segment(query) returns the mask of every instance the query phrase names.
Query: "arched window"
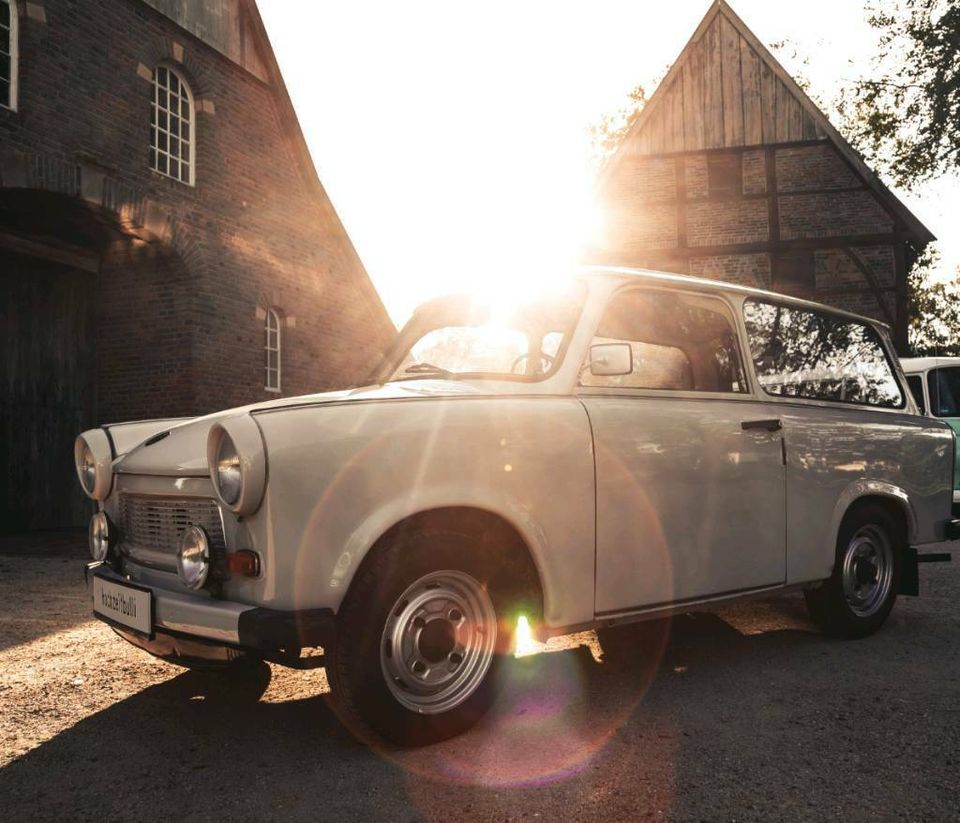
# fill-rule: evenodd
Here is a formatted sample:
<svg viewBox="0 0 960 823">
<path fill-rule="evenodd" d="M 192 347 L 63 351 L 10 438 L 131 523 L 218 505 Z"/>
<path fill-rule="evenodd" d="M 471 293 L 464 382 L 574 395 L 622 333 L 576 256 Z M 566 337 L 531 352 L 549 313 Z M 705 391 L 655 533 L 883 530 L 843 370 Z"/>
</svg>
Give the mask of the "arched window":
<svg viewBox="0 0 960 823">
<path fill-rule="evenodd" d="M 266 313 L 265 324 L 265 387 L 266 391 L 281 392 L 281 326 L 279 314 L 275 309 L 269 308 Z"/>
<path fill-rule="evenodd" d="M 17 110 L 18 55 L 18 13 L 14 0 L 0 0 L 0 107 Z"/>
<path fill-rule="evenodd" d="M 188 185 L 194 185 L 195 175 L 195 116 L 193 95 L 187 83 L 175 70 L 166 66 L 159 66 L 154 70 L 153 97 L 151 121 L 151 166 L 156 171 Z"/>
</svg>

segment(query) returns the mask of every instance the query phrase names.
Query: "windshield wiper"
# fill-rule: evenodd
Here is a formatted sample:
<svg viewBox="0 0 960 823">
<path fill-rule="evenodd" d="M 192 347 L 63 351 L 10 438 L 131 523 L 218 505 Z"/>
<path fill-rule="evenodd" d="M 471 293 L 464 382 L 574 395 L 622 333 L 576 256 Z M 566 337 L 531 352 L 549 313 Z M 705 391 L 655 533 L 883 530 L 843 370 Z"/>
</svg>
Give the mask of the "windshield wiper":
<svg viewBox="0 0 960 823">
<path fill-rule="evenodd" d="M 454 375 L 450 371 L 429 363 L 424 362 L 411 365 L 404 369 L 404 374 L 417 375 L 423 374 L 438 375 L 446 378 L 450 378 Z"/>
</svg>

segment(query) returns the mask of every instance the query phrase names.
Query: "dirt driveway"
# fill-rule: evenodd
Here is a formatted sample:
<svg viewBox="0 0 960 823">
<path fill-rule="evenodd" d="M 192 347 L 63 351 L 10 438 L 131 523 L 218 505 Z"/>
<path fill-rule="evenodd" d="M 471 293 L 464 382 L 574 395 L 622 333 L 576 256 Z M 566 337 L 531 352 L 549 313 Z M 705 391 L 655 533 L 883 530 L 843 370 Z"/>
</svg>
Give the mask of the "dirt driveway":
<svg viewBox="0 0 960 823">
<path fill-rule="evenodd" d="M 358 744 L 342 730 L 327 706 L 323 670 L 301 673 L 273 667 L 271 682 L 260 701 L 215 679 L 153 661 L 92 620 L 80 577 L 84 553 L 75 537 L 31 547 L 0 543 L 0 819 L 416 820 L 617 819 L 956 819 L 960 740 L 960 564 L 922 568 L 922 598 L 901 599 L 883 632 L 860 642 L 836 642 L 815 634 L 796 595 L 673 620 L 668 644 L 660 657 L 618 648 L 603 655 L 591 634 L 553 643 L 547 652 L 512 662 L 503 696 L 492 714 L 475 731 L 442 745 L 414 752 L 375 751 Z"/>
</svg>

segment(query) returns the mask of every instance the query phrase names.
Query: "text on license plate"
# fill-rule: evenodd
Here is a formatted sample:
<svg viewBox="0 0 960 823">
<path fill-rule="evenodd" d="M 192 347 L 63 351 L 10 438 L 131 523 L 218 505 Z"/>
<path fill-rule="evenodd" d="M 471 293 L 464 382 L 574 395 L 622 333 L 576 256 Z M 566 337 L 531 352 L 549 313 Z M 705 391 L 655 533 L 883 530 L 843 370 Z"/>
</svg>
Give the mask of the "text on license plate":
<svg viewBox="0 0 960 823">
<path fill-rule="evenodd" d="M 152 628 L 152 592 L 110 581 L 95 575 L 93 579 L 93 607 L 96 614 L 105 617 L 114 622 L 130 628 L 145 635 L 150 635 Z"/>
</svg>

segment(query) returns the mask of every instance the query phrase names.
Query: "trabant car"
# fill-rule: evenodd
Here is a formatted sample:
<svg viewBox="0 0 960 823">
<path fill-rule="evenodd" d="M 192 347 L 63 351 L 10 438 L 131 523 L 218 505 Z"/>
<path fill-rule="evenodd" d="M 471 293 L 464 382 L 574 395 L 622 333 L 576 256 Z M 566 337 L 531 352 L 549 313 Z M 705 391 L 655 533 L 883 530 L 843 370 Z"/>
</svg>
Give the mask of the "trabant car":
<svg viewBox="0 0 960 823">
<path fill-rule="evenodd" d="M 920 413 L 944 420 L 956 433 L 960 433 L 960 357 L 901 358 L 901 364 L 910 390 Z M 960 472 L 955 472 L 955 485 L 953 495 L 954 509 L 960 512 Z M 956 457 L 960 462 L 960 452 Z"/>
<path fill-rule="evenodd" d="M 662 617 L 744 597 L 793 589 L 802 591 L 815 622 L 830 634 L 857 638 L 878 630 L 901 593 L 916 593 L 917 548 L 953 537 L 954 433 L 946 423 L 917 415 L 885 327 L 867 319 L 793 298 L 701 279 L 620 269 L 588 269 L 545 298 L 510 306 L 463 297 L 440 298 L 418 309 L 364 387 L 274 400 L 190 420 L 107 426 L 82 433 L 74 449 L 80 483 L 99 506 L 90 525 L 93 612 L 147 652 L 187 665 L 227 663 L 239 678 L 243 661 L 269 661 L 302 667 L 322 660 L 340 716 L 366 733 L 400 744 L 426 744 L 464 731 L 490 707 L 518 623 L 533 624 L 539 637 Z"/>
</svg>

